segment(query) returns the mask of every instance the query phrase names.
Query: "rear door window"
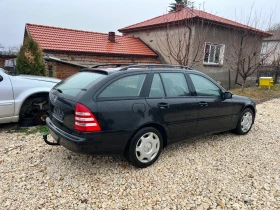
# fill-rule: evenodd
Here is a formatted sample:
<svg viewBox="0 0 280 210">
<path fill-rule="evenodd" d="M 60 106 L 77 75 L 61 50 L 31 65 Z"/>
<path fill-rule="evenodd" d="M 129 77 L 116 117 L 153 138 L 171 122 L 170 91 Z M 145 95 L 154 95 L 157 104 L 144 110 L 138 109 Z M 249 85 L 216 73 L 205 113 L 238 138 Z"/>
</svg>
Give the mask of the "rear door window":
<svg viewBox="0 0 280 210">
<path fill-rule="evenodd" d="M 57 91 L 58 90 L 64 94 L 69 95 L 73 97 L 77 96 L 81 91 L 86 91 L 86 88 L 90 83 L 99 81 L 101 79 L 105 77 L 106 77 L 106 75 L 98 73 L 90 72 L 80 72 L 76 74 L 61 82 L 54 87 Z"/>
<path fill-rule="evenodd" d="M 140 96 L 140 94 L 144 81 L 146 77 L 146 74 L 140 74 L 138 75 L 126 76 L 115 81 L 109 85 L 100 93 L 99 98 L 105 98 L 124 97 L 136 97 Z"/>
<path fill-rule="evenodd" d="M 163 82 L 167 97 L 177 97 L 190 96 L 190 92 L 186 81 L 185 75 L 182 73 L 161 73 L 162 80 Z"/>
</svg>

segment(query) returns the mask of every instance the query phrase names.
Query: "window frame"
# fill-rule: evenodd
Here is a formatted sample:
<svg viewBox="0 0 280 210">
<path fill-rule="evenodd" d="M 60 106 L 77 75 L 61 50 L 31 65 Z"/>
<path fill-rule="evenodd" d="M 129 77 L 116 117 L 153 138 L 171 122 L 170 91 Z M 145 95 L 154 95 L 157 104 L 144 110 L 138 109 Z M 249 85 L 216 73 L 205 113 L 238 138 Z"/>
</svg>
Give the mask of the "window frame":
<svg viewBox="0 0 280 210">
<path fill-rule="evenodd" d="M 218 84 L 212 79 L 209 77 L 208 77 L 205 75 L 195 73 L 191 72 L 193 73 L 188 73 L 188 78 L 189 76 L 188 80 L 189 79 L 192 85 L 192 88 L 194 92 L 194 96 L 197 97 L 210 98 L 222 98 L 223 91 L 224 93 L 226 90 Z M 220 96 L 219 97 L 217 96 L 203 96 L 197 95 L 196 89 L 194 84 L 190 75 L 191 75 L 191 74 L 203 77 L 204 78 L 215 85 L 219 90 L 220 94 Z"/>
<path fill-rule="evenodd" d="M 147 88 L 146 86 L 150 79 L 149 78 L 149 73 L 147 72 L 136 72 L 134 73 L 124 74 L 117 77 L 111 80 L 110 80 L 101 86 L 101 88 L 96 92 L 96 96 L 93 98 L 96 98 L 96 101 L 107 101 L 126 100 L 133 100 L 138 99 L 145 98 L 145 93 Z M 111 97 L 99 97 L 100 94 L 110 85 L 116 81 L 126 77 L 134 76 L 138 75 L 142 75 L 144 74 L 145 76 L 140 92 L 139 96 L 129 96 Z"/>
<path fill-rule="evenodd" d="M 203 65 L 216 66 L 222 66 L 223 64 L 225 48 L 225 44 L 218 44 L 214 43 L 206 42 L 204 46 L 204 50 Z M 210 58 L 211 47 L 214 46 L 215 46 L 214 56 L 214 60 L 215 62 L 216 47 L 218 46 L 222 47 L 220 49 L 219 62 L 217 63 L 213 62 L 209 62 Z M 206 48 L 207 45 L 210 45 L 208 56 L 208 62 L 205 62 Z"/>
</svg>

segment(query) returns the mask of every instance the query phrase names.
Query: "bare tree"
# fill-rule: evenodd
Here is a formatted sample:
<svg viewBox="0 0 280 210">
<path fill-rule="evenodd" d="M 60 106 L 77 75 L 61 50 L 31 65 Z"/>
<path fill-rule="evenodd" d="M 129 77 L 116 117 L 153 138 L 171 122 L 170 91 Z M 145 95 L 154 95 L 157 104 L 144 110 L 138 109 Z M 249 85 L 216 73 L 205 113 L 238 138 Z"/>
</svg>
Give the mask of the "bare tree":
<svg viewBox="0 0 280 210">
<path fill-rule="evenodd" d="M 269 31 L 276 30 L 280 30 L 280 23 L 276 23 L 272 25 L 269 29 Z"/>
<path fill-rule="evenodd" d="M 253 16 L 253 9 L 251 9 L 251 12 L 244 24 L 247 26 L 232 28 L 232 33 L 228 33 L 228 45 L 227 50 L 230 55 L 225 60 L 233 71 L 236 71 L 236 79 L 235 81 L 238 85 L 238 75 L 243 79 L 241 85 L 243 91 L 246 86 L 247 79 L 251 76 L 256 74 L 259 69 L 263 66 L 265 62 L 272 53 L 277 49 L 277 45 L 270 47 L 265 53 L 261 53 L 261 49 L 263 38 L 271 36 L 270 34 L 256 28 L 264 28 L 265 24 L 269 29 L 271 22 L 271 16 L 267 18 L 260 14 L 255 12 Z M 239 17 L 243 17 L 241 14 Z"/>
<path fill-rule="evenodd" d="M 0 43 L 0 53 L 4 50 L 4 46 Z"/>
<path fill-rule="evenodd" d="M 20 45 L 17 45 L 6 47 L 0 43 L 0 52 L 1 54 L 10 55 L 17 55 L 19 51 L 20 47 Z"/>
<path fill-rule="evenodd" d="M 180 65 L 193 66 L 202 61 L 204 57 L 204 50 L 205 43 L 209 30 L 210 26 L 212 26 L 212 23 L 202 18 L 199 19 L 192 16 L 196 16 L 191 8 L 184 8 L 185 12 L 175 12 L 168 16 L 164 16 L 165 20 L 166 18 L 164 25 L 159 27 L 156 33 L 156 44 L 158 49 L 163 56 L 168 58 L 168 63 L 175 63 Z M 195 28 L 199 33 L 196 32 L 195 37 L 193 36 Z"/>
</svg>

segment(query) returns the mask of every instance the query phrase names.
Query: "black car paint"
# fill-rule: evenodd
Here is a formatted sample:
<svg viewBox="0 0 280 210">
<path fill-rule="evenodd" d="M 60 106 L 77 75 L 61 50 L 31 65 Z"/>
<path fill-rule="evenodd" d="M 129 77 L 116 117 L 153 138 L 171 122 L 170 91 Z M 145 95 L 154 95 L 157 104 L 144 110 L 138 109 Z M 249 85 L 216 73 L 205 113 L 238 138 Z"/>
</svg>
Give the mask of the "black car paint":
<svg viewBox="0 0 280 210">
<path fill-rule="evenodd" d="M 241 113 L 246 107 L 250 107 L 255 113 L 255 103 L 250 99 L 243 97 L 234 95 L 229 99 L 206 97 L 197 97 L 194 87 L 188 73 L 198 74 L 208 79 L 213 82 L 220 88 L 221 92 L 225 92 L 224 88 L 220 86 L 213 80 L 209 77 L 196 71 L 184 70 L 163 70 L 159 69 L 149 70 L 140 70 L 128 70 L 124 72 L 115 72 L 110 74 L 102 80 L 87 86 L 87 91 L 83 91 L 74 98 L 66 97 L 61 93 L 53 89 L 50 93 L 50 101 L 51 113 L 55 106 L 63 110 L 64 114 L 63 122 L 59 121 L 51 114 L 46 123 L 49 127 L 54 138 L 63 146 L 73 151 L 82 153 L 119 155 L 124 153 L 127 143 L 137 131 L 146 126 L 152 126 L 157 128 L 163 133 L 165 146 L 172 143 L 191 137 L 229 130 L 235 128 Z M 166 97 L 162 98 L 148 98 L 149 91 L 154 73 L 160 72 L 184 72 L 189 88 L 191 96 L 185 97 L 170 98 Z M 103 89 L 119 78 L 140 73 L 147 75 L 139 97 L 121 98 L 109 98 L 103 99 L 97 97 Z M 87 106 L 94 114 L 102 130 L 98 132 L 81 132 L 74 130 L 74 111 L 77 102 L 81 103 Z M 159 107 L 158 104 L 168 104 L 167 107 Z M 54 96 L 58 98 L 55 101 Z"/>
</svg>

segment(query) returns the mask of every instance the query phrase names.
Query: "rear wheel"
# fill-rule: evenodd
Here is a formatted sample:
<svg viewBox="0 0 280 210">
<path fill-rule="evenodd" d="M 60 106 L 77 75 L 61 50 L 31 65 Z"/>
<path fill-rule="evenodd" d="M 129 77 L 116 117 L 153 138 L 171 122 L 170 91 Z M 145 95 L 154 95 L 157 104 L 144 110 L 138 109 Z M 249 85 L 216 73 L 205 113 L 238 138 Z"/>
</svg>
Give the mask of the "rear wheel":
<svg viewBox="0 0 280 210">
<path fill-rule="evenodd" d="M 235 130 L 237 134 L 242 135 L 243 135 L 247 134 L 250 130 L 253 124 L 254 120 L 254 114 L 252 110 L 248 108 L 244 110 L 241 115 L 237 125 L 236 130 Z"/>
<path fill-rule="evenodd" d="M 163 141 L 161 133 L 156 129 L 152 127 L 147 127 L 142 129 L 137 132 L 129 143 L 125 156 L 128 161 L 133 165 L 136 167 L 140 168 L 144 168 L 149 166 L 153 164 L 158 158 L 161 152 L 163 144 Z"/>
</svg>

